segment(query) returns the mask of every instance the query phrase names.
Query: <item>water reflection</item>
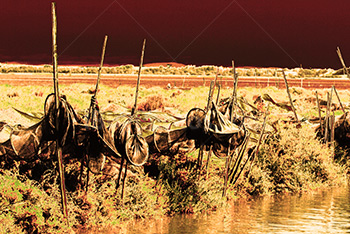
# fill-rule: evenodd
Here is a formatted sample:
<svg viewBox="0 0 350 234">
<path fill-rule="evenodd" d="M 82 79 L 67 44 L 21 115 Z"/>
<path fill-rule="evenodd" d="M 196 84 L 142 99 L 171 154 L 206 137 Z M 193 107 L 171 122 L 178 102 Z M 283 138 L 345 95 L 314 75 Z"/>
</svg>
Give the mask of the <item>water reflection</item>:
<svg viewBox="0 0 350 234">
<path fill-rule="evenodd" d="M 237 201 L 228 209 L 207 215 L 193 216 L 189 215 L 183 216 L 178 216 L 167 219 L 155 220 L 151 222 L 141 222 L 135 223 L 129 226 L 125 233 L 196 233 L 200 234 L 207 233 L 350 233 L 350 193 L 349 186 L 345 188 L 335 188 L 303 195 L 287 195 L 264 198 L 260 198 L 250 201 Z"/>
</svg>

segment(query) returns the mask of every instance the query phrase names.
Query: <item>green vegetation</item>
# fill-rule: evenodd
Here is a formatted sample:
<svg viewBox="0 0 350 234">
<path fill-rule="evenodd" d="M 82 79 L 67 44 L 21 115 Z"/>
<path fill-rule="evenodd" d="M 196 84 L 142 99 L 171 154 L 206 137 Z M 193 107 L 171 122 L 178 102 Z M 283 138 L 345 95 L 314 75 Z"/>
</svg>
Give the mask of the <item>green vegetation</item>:
<svg viewBox="0 0 350 234">
<path fill-rule="evenodd" d="M 228 67 L 221 67 L 209 65 L 199 66 L 189 65 L 177 67 L 174 67 L 170 65 L 166 66 L 159 65 L 161 66 L 147 67 L 143 67 L 142 74 L 147 75 L 167 75 L 190 76 L 215 76 L 219 69 L 219 76 L 232 77 L 232 68 Z M 297 68 L 291 69 L 283 68 L 287 77 L 292 78 L 332 77 L 340 77 L 340 72 L 332 69 L 327 69 L 309 68 L 311 69 Z M 0 64 L 0 73 L 52 73 L 52 65 L 28 65 Z M 281 72 L 282 68 L 260 68 L 240 67 L 235 70 L 239 76 L 253 76 L 260 77 L 258 76 L 273 77 L 283 77 Z M 98 70 L 98 66 L 58 66 L 58 72 L 62 74 L 97 74 Z M 101 69 L 103 74 L 123 74 L 136 75 L 138 72 L 138 67 L 131 65 L 122 65 L 120 66 L 105 66 Z"/>
<path fill-rule="evenodd" d="M 225 161 L 212 156 L 207 179 L 205 169 L 199 170 L 195 168 L 198 150 L 187 155 L 158 156 L 150 160 L 156 163 L 159 173 L 159 177 L 147 175 L 138 168 L 132 168 L 133 175 L 127 181 L 124 201 L 120 199 L 121 190 L 115 191 L 115 180 L 98 183 L 102 175 L 91 175 L 88 191 L 77 190 L 68 192 L 69 228 L 63 218 L 60 205 L 60 197 L 57 172 L 53 171 L 46 175 L 48 179 L 41 182 L 29 180 L 25 175 L 20 175 L 16 168 L 12 170 L 0 169 L 0 229 L 10 233 L 19 233 L 29 230 L 33 232 L 46 233 L 80 231 L 84 232 L 115 231 L 124 226 L 129 220 L 151 218 L 181 213 L 195 213 L 210 212 L 223 207 L 233 199 L 281 193 L 305 192 L 329 186 L 341 186 L 346 184 L 347 173 L 350 168 L 347 151 L 338 148 L 328 147 L 315 138 L 314 126 L 306 121 L 302 123 L 300 128 L 293 124 L 283 123 L 293 114 L 275 106 L 270 106 L 269 124 L 274 124 L 278 131 L 266 138 L 251 168 L 249 163 L 235 186 L 229 185 L 226 198 L 222 197 Z M 11 109 L 12 106 L 40 117 L 46 96 L 53 91 L 51 87 L 44 87 L 0 85 L 0 90 L 3 94 L 0 98 L 0 119 L 12 124 L 20 123 L 28 125 L 32 123 Z M 200 87 L 189 90 L 175 90 L 156 87 L 146 89 L 141 86 L 138 105 L 142 106 L 154 97 L 161 109 L 183 118 L 192 107 L 205 107 L 208 87 Z M 101 112 L 108 111 L 119 112 L 112 108 L 132 107 L 134 88 L 123 86 L 112 88 L 101 85 L 98 99 Z M 94 89 L 92 85 L 80 84 L 82 85 L 60 86 L 60 92 L 66 95 L 67 99 L 79 113 L 83 113 L 90 103 L 91 94 L 87 91 Z M 314 92 L 298 88 L 292 88 L 291 92 L 300 119 L 309 119 L 318 115 L 316 104 L 307 98 L 314 97 Z M 246 88 L 238 90 L 238 95 L 245 98 L 249 103 L 253 103 L 257 96 L 267 93 L 277 102 L 289 100 L 286 91 L 271 87 L 266 89 Z M 74 177 L 74 173 L 79 167 L 79 161 L 66 165 L 66 173 Z M 338 91 L 345 106 L 350 100 L 347 91 Z M 221 89 L 221 97 L 226 97 L 232 94 L 232 89 Z M 325 99 L 327 90 L 319 90 L 319 99 Z M 262 103 L 259 107 L 262 111 L 266 111 L 267 103 Z M 205 152 L 204 166 L 207 158 Z M 14 96 L 6 94 L 18 93 Z"/>
</svg>

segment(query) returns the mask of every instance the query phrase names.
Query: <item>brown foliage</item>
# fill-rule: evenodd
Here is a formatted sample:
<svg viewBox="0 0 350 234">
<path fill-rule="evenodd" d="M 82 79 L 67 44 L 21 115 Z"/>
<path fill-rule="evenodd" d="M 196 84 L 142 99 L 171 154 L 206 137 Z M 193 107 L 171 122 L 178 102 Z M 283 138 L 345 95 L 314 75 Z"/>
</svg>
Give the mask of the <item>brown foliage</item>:
<svg viewBox="0 0 350 234">
<path fill-rule="evenodd" d="M 164 101 L 162 96 L 158 95 L 156 96 L 149 96 L 145 102 L 139 104 L 138 109 L 138 110 L 145 111 L 149 111 L 159 109 L 163 109 L 164 107 Z"/>
</svg>

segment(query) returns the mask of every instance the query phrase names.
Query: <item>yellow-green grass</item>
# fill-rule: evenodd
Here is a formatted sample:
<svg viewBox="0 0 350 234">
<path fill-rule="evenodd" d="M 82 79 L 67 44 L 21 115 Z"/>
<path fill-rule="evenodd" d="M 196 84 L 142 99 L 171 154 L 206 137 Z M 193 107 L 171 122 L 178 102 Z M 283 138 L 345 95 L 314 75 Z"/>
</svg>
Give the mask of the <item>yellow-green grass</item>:
<svg viewBox="0 0 350 234">
<path fill-rule="evenodd" d="M 213 156 L 210 163 L 208 179 L 205 179 L 205 170 L 200 172 L 201 176 L 197 177 L 193 167 L 198 154 L 198 150 L 185 157 L 181 155 L 157 158 L 161 176 L 158 182 L 140 172 L 127 182 L 124 201 L 120 201 L 120 190 L 115 194 L 115 181 L 108 181 L 98 187 L 95 176 L 91 178 L 89 190 L 87 194 L 80 190 L 68 193 L 68 201 L 69 219 L 72 229 L 83 231 L 95 230 L 107 230 L 125 225 L 125 221 L 137 218 L 146 218 L 178 213 L 197 213 L 209 211 L 222 207 L 226 199 L 221 197 L 223 186 L 223 172 L 226 161 Z M 299 128 L 292 124 L 277 123 L 278 133 L 266 139 L 250 172 L 248 165 L 235 187 L 228 186 L 227 200 L 248 196 L 307 191 L 329 186 L 338 186 L 346 184 L 346 167 L 333 161 L 333 147 L 327 147 L 314 137 L 314 126 L 306 122 Z M 59 208 L 60 198 L 58 185 L 52 185 L 50 197 L 43 191 L 40 185 L 28 180 L 19 181 L 18 171 L 10 172 L 5 171 L 1 179 L 2 216 L 2 226 L 4 230 L 15 232 L 22 230 L 24 223 L 16 223 L 20 217 L 36 217 L 33 227 L 42 232 L 50 232 L 54 229 L 60 232 L 71 231 L 65 225 Z M 52 92 L 52 87 L 34 86 L 18 86 L 0 85 L 0 90 L 3 94 L 0 99 L 1 120 L 5 121 L 30 124 L 26 119 L 9 110 L 14 107 L 26 112 L 43 112 L 43 107 L 46 96 Z M 177 115 L 184 117 L 192 107 L 206 108 L 209 87 L 197 87 L 190 90 L 166 89 L 160 87 L 146 88 L 141 86 L 138 103 L 146 102 L 149 96 L 162 96 L 164 106 L 169 108 Z M 101 110 L 112 103 L 130 107 L 134 104 L 135 97 L 133 87 L 123 86 L 116 88 L 101 85 L 97 98 Z M 68 100 L 77 111 L 81 111 L 89 107 L 91 95 L 88 91 L 96 88 L 92 85 L 77 84 L 60 87 L 60 93 L 66 95 Z M 315 96 L 314 91 L 298 88 L 291 88 L 291 93 L 298 115 L 302 118 L 318 117 L 318 111 L 316 105 L 304 99 Z M 287 92 L 273 87 L 263 89 L 251 88 L 239 88 L 238 95 L 246 98 L 248 102 L 253 103 L 254 97 L 267 93 L 277 102 L 289 102 Z M 269 123 L 283 119 L 287 120 L 294 114 L 272 105 L 268 119 Z M 46 199 L 52 199 L 51 203 L 53 207 L 50 212 L 51 221 L 46 221 L 42 214 L 47 214 L 48 204 L 40 202 Z M 349 102 L 348 91 L 339 91 L 340 97 L 344 105 Z M 227 97 L 232 94 L 232 89 L 221 89 L 221 97 Z M 66 170 L 78 170 L 79 165 L 67 165 Z M 318 90 L 320 98 L 325 99 L 327 90 Z M 27 199 L 26 195 L 29 188 L 33 189 L 30 196 L 37 199 Z M 17 206 L 19 208 L 9 213 L 4 211 Z M 18 95 L 9 98 L 14 92 Z M 335 104 L 338 100 L 333 96 Z M 207 159 L 205 153 L 204 166 Z M 266 111 L 266 105 L 261 108 Z M 337 111 L 337 115 L 342 113 Z"/>
</svg>

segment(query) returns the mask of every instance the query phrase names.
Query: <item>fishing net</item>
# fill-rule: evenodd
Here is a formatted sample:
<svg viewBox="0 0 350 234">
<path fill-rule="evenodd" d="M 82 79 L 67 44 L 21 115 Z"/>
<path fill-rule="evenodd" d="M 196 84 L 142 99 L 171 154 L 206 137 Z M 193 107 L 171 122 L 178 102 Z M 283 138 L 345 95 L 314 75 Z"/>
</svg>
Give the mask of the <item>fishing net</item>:
<svg viewBox="0 0 350 234">
<path fill-rule="evenodd" d="M 136 119 L 131 116 L 122 116 L 117 119 L 110 125 L 109 130 L 110 131 L 114 141 L 114 144 L 121 154 L 126 156 L 129 162 L 135 166 L 142 166 L 147 160 L 149 156 L 149 150 L 147 142 L 142 135 L 142 128 L 140 124 Z"/>
<path fill-rule="evenodd" d="M 141 166 L 147 161 L 149 154 L 149 150 L 148 145 L 146 141 L 142 136 L 138 135 L 131 135 L 126 142 L 125 147 L 126 155 L 128 159 L 133 165 L 137 166 Z"/>
<path fill-rule="evenodd" d="M 149 143 L 150 147 L 150 149 L 154 149 L 150 146 L 154 146 L 155 152 L 160 152 L 164 154 L 173 153 L 177 153 L 175 149 L 178 149 L 189 140 L 187 136 L 187 128 L 173 129 L 174 130 L 167 129 L 164 127 L 160 126 L 155 129 L 155 130 L 153 134 L 147 138 L 147 142 Z"/>
<path fill-rule="evenodd" d="M 39 152 L 42 134 L 42 122 L 39 122 L 39 123 L 32 126 L 28 128 L 21 128 L 13 129 L 13 130 L 10 136 L 10 141 L 13 152 L 19 159 L 23 159 L 27 161 L 30 161 L 34 159 L 34 158 Z"/>
<path fill-rule="evenodd" d="M 121 156 L 117 149 L 115 148 L 112 136 L 111 134 L 105 125 L 97 106 L 95 106 L 90 117 L 87 122 L 92 124 L 76 124 L 75 126 L 76 144 L 81 147 L 83 151 L 87 154 L 88 158 L 88 162 L 87 167 L 94 173 L 99 173 L 103 168 L 105 164 L 106 157 L 108 157 L 115 161 L 119 159 Z"/>
</svg>

